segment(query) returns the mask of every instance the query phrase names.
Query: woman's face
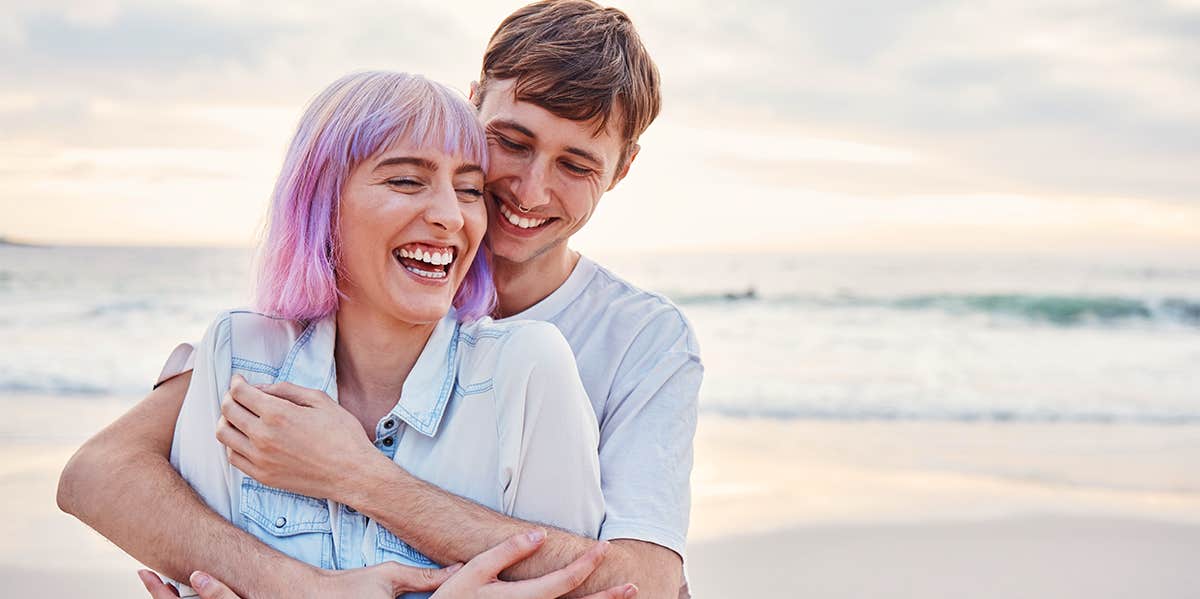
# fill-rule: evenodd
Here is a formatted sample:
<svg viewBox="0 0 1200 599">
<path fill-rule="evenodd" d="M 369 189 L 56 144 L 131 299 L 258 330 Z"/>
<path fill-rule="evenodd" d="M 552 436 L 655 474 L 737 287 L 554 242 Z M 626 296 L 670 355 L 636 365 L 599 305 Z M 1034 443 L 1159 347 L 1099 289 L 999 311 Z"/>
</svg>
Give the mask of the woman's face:
<svg viewBox="0 0 1200 599">
<path fill-rule="evenodd" d="M 338 258 L 338 288 L 349 302 L 405 323 L 422 324 L 437 322 L 447 313 L 478 249 L 486 227 L 486 209 L 481 198 L 485 176 L 479 165 L 461 156 L 400 142 L 358 164 L 351 172 L 342 191 L 338 229 L 341 252 Z"/>
</svg>

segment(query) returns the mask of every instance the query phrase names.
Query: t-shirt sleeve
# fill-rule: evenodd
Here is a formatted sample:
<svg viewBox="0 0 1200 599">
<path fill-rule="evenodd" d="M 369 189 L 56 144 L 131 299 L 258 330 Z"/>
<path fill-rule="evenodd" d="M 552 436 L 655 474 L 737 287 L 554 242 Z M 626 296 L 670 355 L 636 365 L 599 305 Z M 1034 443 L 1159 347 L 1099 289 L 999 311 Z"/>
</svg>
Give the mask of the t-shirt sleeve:
<svg viewBox="0 0 1200 599">
<path fill-rule="evenodd" d="M 165 362 L 163 367 L 157 379 L 152 388 L 156 388 L 172 378 L 188 371 L 193 370 L 195 357 L 194 345 L 190 343 L 181 343 L 174 349 Z"/>
<path fill-rule="evenodd" d="M 604 495 L 607 512 L 600 537 L 607 540 L 625 538 L 655 543 L 684 556 L 690 509 L 690 475 L 693 463 L 693 447 L 697 418 L 698 395 L 703 373 L 698 344 L 688 322 L 673 308 L 662 312 L 649 322 L 633 340 L 619 366 L 601 423 L 600 460 Z"/>
<path fill-rule="evenodd" d="M 499 404 L 501 480 L 507 480 L 503 495 L 504 511 L 511 516 L 564 529 L 583 536 L 596 538 L 605 513 L 597 451 L 599 439 L 597 422 L 580 379 L 571 349 L 554 325 L 539 322 L 528 324 L 514 331 L 500 352 L 496 377 L 496 400 Z"/>
<path fill-rule="evenodd" d="M 224 394 L 228 391 L 231 377 L 230 321 L 227 314 L 222 314 L 209 328 L 203 339 L 195 349 L 193 374 L 176 423 L 170 458 L 171 463 L 209 506 L 224 518 L 232 520 L 235 487 L 232 483 L 232 473 L 224 447 L 215 437 L 217 425 L 221 416 L 220 405 Z"/>
</svg>

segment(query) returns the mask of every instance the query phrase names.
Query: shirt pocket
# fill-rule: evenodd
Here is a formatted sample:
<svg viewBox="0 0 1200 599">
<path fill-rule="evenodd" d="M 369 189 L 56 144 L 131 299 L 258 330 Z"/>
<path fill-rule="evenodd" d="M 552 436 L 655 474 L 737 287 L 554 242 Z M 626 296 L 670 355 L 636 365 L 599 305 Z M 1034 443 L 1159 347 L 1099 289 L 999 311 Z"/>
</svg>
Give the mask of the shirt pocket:
<svg viewBox="0 0 1200 599">
<path fill-rule="evenodd" d="M 326 501 L 268 486 L 246 476 L 242 481 L 240 511 L 243 528 L 271 547 L 300 561 L 327 569 L 335 568 L 333 557 L 333 537 L 328 506 Z"/>
<path fill-rule="evenodd" d="M 394 561 L 406 565 L 425 568 L 437 568 L 441 566 L 430 559 L 393 534 L 380 524 L 378 528 L 376 547 L 376 560 L 378 564 L 384 561 Z"/>
</svg>

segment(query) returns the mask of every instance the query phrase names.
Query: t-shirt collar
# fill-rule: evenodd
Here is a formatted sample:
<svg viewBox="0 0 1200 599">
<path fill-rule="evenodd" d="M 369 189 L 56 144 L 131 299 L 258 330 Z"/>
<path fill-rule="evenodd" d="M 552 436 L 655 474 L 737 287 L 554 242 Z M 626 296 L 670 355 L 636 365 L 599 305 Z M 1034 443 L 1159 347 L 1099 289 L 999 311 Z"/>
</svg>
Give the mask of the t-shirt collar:
<svg viewBox="0 0 1200 599">
<path fill-rule="evenodd" d="M 534 305 L 521 312 L 499 320 L 498 322 L 503 322 L 511 320 L 529 320 L 550 321 L 572 303 L 587 287 L 597 270 L 597 264 L 581 254 L 579 259 L 571 273 L 563 284 L 549 295 Z"/>
</svg>

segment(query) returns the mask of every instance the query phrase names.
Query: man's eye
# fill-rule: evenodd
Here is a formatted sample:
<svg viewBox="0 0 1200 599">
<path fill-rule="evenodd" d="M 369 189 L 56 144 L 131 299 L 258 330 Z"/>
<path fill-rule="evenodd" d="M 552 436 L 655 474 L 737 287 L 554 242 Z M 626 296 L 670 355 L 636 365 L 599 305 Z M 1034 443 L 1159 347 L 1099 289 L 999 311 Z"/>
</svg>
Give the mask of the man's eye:
<svg viewBox="0 0 1200 599">
<path fill-rule="evenodd" d="M 506 149 L 514 151 L 521 151 L 526 148 L 522 145 L 517 143 L 502 136 L 495 136 L 495 138 L 500 145 Z"/>
<path fill-rule="evenodd" d="M 590 174 L 592 171 L 588 168 L 579 166 L 575 164 L 568 162 L 562 162 L 563 166 L 570 172 L 576 175 L 580 175 L 582 176 Z"/>
</svg>

